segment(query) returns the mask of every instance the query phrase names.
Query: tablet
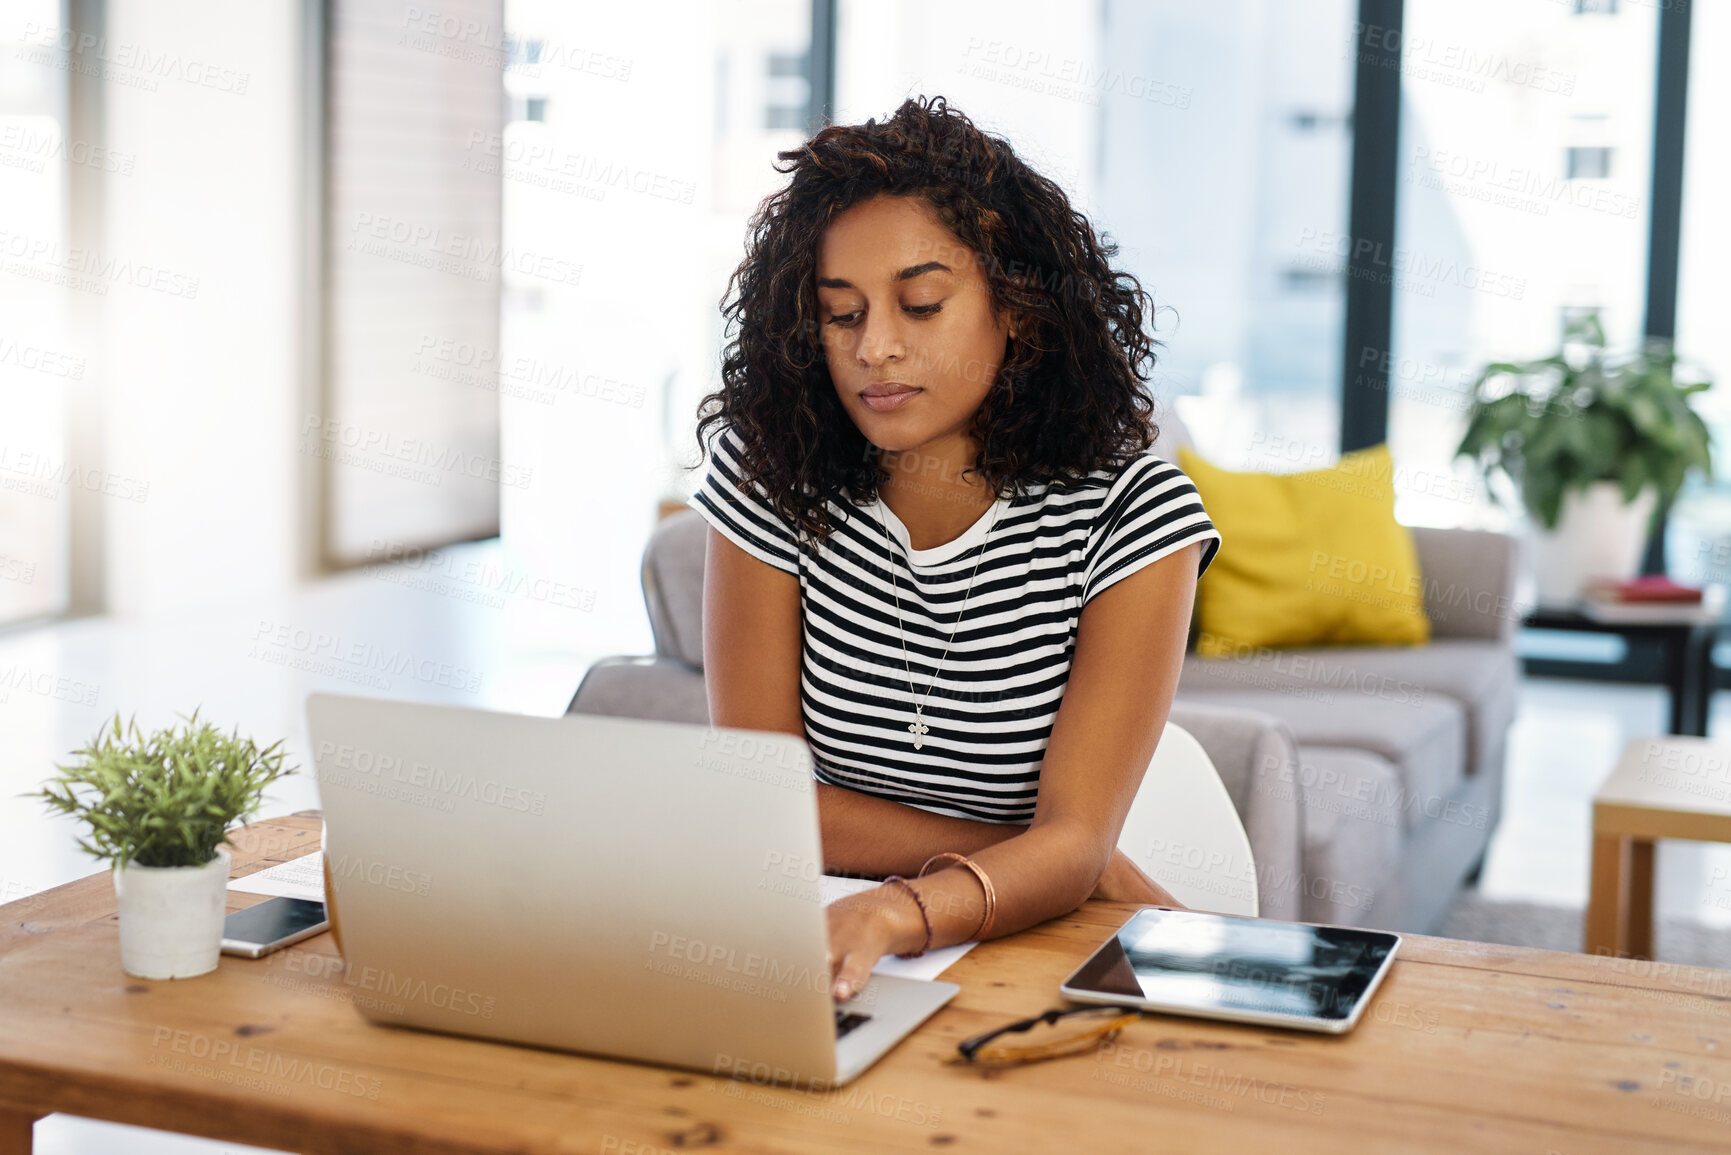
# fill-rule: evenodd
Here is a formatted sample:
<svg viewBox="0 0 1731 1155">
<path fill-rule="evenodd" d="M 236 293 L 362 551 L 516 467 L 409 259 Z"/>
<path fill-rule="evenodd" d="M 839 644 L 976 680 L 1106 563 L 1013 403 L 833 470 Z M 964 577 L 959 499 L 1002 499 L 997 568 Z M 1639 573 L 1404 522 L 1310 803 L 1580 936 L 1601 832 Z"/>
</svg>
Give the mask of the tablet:
<svg viewBox="0 0 1731 1155">
<path fill-rule="evenodd" d="M 1354 1026 L 1391 964 L 1400 939 L 1390 932 L 1150 907 L 1136 913 L 1059 987 L 1072 1001 L 1130 1006 L 1153 1011 L 1343 1034 Z"/>
</svg>

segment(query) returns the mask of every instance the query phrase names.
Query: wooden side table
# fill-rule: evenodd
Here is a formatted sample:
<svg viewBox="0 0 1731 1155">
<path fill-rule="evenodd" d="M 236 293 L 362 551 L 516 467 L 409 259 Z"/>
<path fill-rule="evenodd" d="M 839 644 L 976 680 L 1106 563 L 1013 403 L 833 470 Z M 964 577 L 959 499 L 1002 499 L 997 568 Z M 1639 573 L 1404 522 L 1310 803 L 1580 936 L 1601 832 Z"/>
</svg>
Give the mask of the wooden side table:
<svg viewBox="0 0 1731 1155">
<path fill-rule="evenodd" d="M 1633 739 L 1625 748 L 1619 763 L 1594 796 L 1591 880 L 1583 949 L 1586 953 L 1650 959 L 1652 955 L 1654 844 L 1661 837 L 1731 843 L 1731 746 L 1695 736 Z"/>
</svg>

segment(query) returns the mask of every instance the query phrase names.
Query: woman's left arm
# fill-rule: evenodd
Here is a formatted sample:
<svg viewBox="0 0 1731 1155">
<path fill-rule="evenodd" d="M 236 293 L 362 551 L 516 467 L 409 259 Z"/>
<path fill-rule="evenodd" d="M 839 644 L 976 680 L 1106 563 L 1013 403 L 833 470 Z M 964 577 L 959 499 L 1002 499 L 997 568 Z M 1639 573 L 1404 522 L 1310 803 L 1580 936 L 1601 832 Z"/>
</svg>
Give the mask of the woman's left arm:
<svg viewBox="0 0 1731 1155">
<path fill-rule="evenodd" d="M 1183 661 L 1203 543 L 1192 543 L 1122 579 L 1096 595 L 1082 611 L 1068 680 L 1043 760 L 1035 814 L 1027 831 L 971 855 L 993 882 L 997 914 L 987 938 L 1008 935 L 1076 909 L 1093 894 L 1112 858 L 1122 826 L 1166 723 Z M 912 897 L 892 883 L 849 896 L 828 907 L 833 990 L 838 1000 L 852 997 L 884 954 L 918 951 L 925 937 L 925 923 Z M 984 913 L 984 895 L 975 874 L 950 859 L 947 866 L 909 884 L 920 894 L 932 923 L 932 948 L 971 941 Z"/>
</svg>

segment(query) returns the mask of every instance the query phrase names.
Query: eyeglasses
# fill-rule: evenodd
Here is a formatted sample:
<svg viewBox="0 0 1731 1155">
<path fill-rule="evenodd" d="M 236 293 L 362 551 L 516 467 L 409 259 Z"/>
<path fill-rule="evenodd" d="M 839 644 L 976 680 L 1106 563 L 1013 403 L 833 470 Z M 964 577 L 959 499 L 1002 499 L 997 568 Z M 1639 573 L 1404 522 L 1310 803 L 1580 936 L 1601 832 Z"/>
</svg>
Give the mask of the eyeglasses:
<svg viewBox="0 0 1731 1155">
<path fill-rule="evenodd" d="M 1004 1065 L 1030 1062 L 1082 1052 L 1116 1038 L 1123 1027 L 1139 1019 L 1142 1013 L 1136 1008 L 1117 1006 L 1079 1006 L 1049 1010 L 1040 1015 L 1013 1023 L 962 1041 L 957 1046 L 958 1054 L 945 1059 L 949 1063 L 970 1063 L 981 1066 Z M 995 1043 L 991 1042 L 1007 1034 L 1019 1034 L 1027 1037 Z"/>
</svg>

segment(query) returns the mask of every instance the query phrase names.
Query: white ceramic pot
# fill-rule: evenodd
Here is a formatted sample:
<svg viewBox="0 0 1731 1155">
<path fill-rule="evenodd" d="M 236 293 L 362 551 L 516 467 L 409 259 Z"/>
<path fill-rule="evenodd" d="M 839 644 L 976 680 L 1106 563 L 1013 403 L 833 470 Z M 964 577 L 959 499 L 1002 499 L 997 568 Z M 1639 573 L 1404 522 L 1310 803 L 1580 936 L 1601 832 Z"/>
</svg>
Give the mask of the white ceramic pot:
<svg viewBox="0 0 1731 1155">
<path fill-rule="evenodd" d="M 1649 486 L 1641 491 L 1633 502 L 1623 504 L 1619 482 L 1597 480 L 1584 492 L 1570 491 L 1564 497 L 1556 530 L 1546 530 L 1534 524 L 1531 555 L 1537 602 L 1546 606 L 1565 606 L 1574 602 L 1580 595 L 1588 578 L 1626 579 L 1637 575 L 1646 543 L 1648 525 L 1656 500 L 1656 490 Z"/>
<path fill-rule="evenodd" d="M 127 974 L 150 979 L 189 978 L 216 970 L 219 962 L 231 860 L 227 847 L 218 846 L 215 858 L 202 866 L 146 867 L 130 862 L 113 870 L 118 901 L 122 965 Z"/>
</svg>

